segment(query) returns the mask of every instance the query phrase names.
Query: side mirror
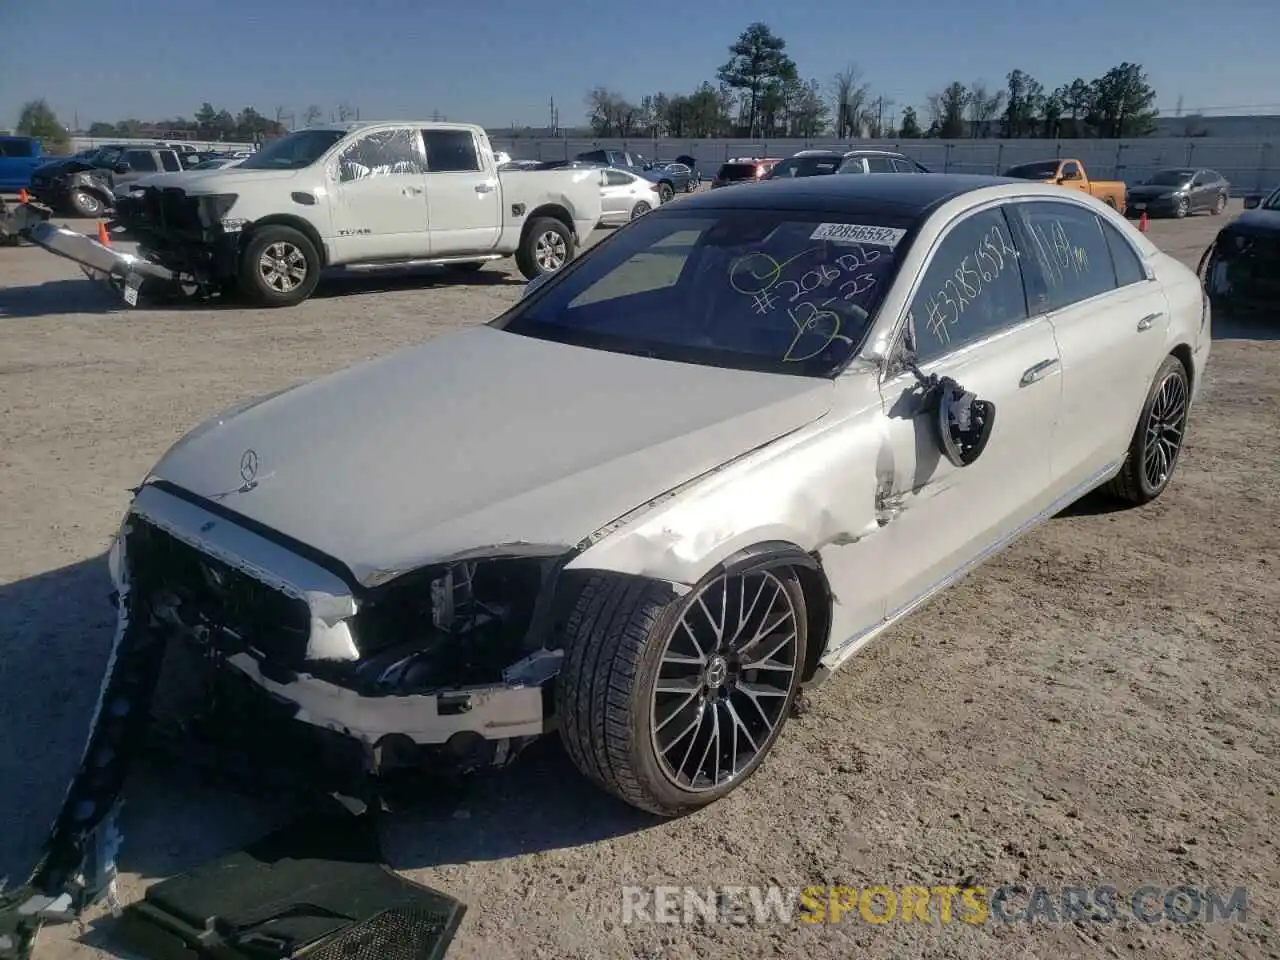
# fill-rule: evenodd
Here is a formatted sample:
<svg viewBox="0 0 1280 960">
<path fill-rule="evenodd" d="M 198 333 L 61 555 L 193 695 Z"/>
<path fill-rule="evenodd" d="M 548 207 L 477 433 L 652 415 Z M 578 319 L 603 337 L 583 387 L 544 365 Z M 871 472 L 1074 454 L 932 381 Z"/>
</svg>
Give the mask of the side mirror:
<svg viewBox="0 0 1280 960">
<path fill-rule="evenodd" d="M 113 170 L 115 174 L 125 174 L 129 173 L 131 168 L 128 163 L 121 162 L 114 165 Z"/>
<path fill-rule="evenodd" d="M 535 277 L 526 284 L 521 296 L 522 299 L 526 298 L 532 294 L 550 278 L 551 274 L 544 273 Z"/>
<path fill-rule="evenodd" d="M 935 421 L 937 436 L 942 452 L 953 465 L 960 468 L 970 465 L 982 454 L 989 439 L 995 420 L 995 407 L 993 403 L 979 399 L 951 378 L 942 377 L 934 386 L 937 402 Z"/>
<path fill-rule="evenodd" d="M 1250 195 L 1245 197 L 1243 203 L 1244 209 L 1254 209 L 1260 206 L 1262 198 L 1258 195 Z"/>
</svg>

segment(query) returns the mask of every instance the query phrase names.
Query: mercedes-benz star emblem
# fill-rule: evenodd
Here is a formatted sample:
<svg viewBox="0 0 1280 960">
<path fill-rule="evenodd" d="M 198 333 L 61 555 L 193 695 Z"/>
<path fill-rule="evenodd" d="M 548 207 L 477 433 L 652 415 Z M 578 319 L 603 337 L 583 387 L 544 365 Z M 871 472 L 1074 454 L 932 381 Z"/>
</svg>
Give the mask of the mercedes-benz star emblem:
<svg viewBox="0 0 1280 960">
<path fill-rule="evenodd" d="M 259 466 L 259 459 L 257 453 L 252 449 L 246 449 L 242 455 L 240 462 L 240 474 L 245 484 L 249 485 L 253 483 L 256 477 Z"/>
</svg>

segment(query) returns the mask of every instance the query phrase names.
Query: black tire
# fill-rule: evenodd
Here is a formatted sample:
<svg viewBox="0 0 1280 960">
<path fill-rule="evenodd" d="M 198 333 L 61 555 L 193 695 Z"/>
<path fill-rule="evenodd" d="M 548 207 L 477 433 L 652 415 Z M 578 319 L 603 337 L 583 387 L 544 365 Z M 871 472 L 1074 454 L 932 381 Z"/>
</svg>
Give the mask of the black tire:
<svg viewBox="0 0 1280 960">
<path fill-rule="evenodd" d="M 674 196 L 674 189 L 672 184 L 668 181 L 663 180 L 658 183 L 658 189 L 661 202 L 665 204 L 671 200 Z"/>
<path fill-rule="evenodd" d="M 72 190 L 68 196 L 68 204 L 74 216 L 86 218 L 96 218 L 105 213 L 107 206 L 100 196 L 89 190 L 77 188 Z"/>
<path fill-rule="evenodd" d="M 272 225 L 257 229 L 249 237 L 241 253 L 238 274 L 239 288 L 253 304 L 265 307 L 284 307 L 297 305 L 307 299 L 318 285 L 321 266 L 319 254 L 312 242 L 301 232 L 291 227 Z M 302 276 L 297 275 L 298 267 L 302 267 Z"/>
<path fill-rule="evenodd" d="M 781 599 L 794 617 L 795 628 L 769 632 L 770 640 L 787 631 L 790 650 L 760 655 L 771 667 L 753 671 L 729 665 L 714 651 L 684 665 L 664 659 L 680 635 L 676 628 L 701 614 L 695 606 L 706 592 L 711 608 L 718 608 L 719 576 L 713 573 L 684 597 L 674 597 L 669 587 L 644 578 L 607 574 L 592 577 L 578 598 L 565 629 L 565 659 L 556 683 L 561 738 L 572 761 L 591 781 L 635 807 L 667 818 L 682 815 L 717 801 L 747 780 L 768 755 L 792 710 L 799 689 L 807 644 L 804 596 L 794 572 L 786 567 L 752 573 L 725 582 L 740 584 L 724 595 L 728 609 L 735 610 L 735 596 L 752 595 L 754 579 L 775 584 L 761 616 L 768 619 Z M 721 781 L 723 740 L 714 754 L 715 772 L 699 784 L 680 785 L 679 776 L 698 745 L 706 743 L 696 769 L 708 760 L 711 735 L 708 722 L 730 717 L 742 718 L 741 726 L 727 719 L 731 730 L 743 729 L 755 754 L 739 766 L 736 739 L 728 766 L 736 773 Z M 683 678 L 665 678 L 667 684 L 688 683 L 677 692 L 656 692 L 660 671 L 672 669 L 692 671 Z M 677 697 L 679 706 L 663 701 L 672 710 L 664 723 L 657 722 L 657 697 Z M 742 698 L 780 711 L 771 721 L 763 711 L 746 715 Z M 760 628 L 753 605 L 740 632 L 735 625 L 734 638 Z M 664 751 L 657 747 L 663 726 L 678 730 Z M 721 680 L 710 688 L 710 663 L 719 660 Z M 789 677 L 779 677 L 774 654 L 792 667 Z M 684 754 L 674 776 L 663 756 Z M 706 634 L 698 647 L 685 643 L 686 650 L 703 650 L 714 636 Z M 751 738 L 745 720 L 765 723 Z M 767 686 L 768 696 L 745 692 L 748 686 L 757 692 Z M 729 637 L 727 617 L 722 622 L 722 636 Z M 768 644 L 753 648 L 759 654 Z"/>
<path fill-rule="evenodd" d="M 1226 193 L 1220 193 L 1214 205 L 1211 209 L 1211 213 L 1216 216 L 1221 215 L 1225 210 L 1228 204 L 1228 197 Z"/>
<path fill-rule="evenodd" d="M 1175 217 L 1179 219 L 1187 218 L 1191 211 L 1190 199 L 1184 196 L 1178 200 L 1175 210 Z"/>
<path fill-rule="evenodd" d="M 652 208 L 646 201 L 639 201 L 633 208 L 629 219 L 634 220 L 650 212 Z"/>
<path fill-rule="evenodd" d="M 686 186 L 685 192 L 691 194 L 697 192 L 700 182 L 697 177 L 691 177 L 687 183 Z"/>
<path fill-rule="evenodd" d="M 539 276 L 559 272 L 575 255 L 575 241 L 572 231 L 562 222 L 554 218 L 544 217 L 533 220 L 526 229 L 515 255 L 516 266 L 527 281 Z M 554 260 L 559 260 L 554 266 L 550 265 Z"/>
<path fill-rule="evenodd" d="M 1121 470 L 1107 485 L 1107 492 L 1120 501 L 1135 506 L 1145 505 L 1162 494 L 1172 479 L 1184 442 L 1190 396 L 1190 384 L 1187 370 L 1179 359 L 1171 355 L 1165 358 L 1154 379 L 1143 407 Z M 1161 444 L 1164 450 L 1153 459 L 1149 438 Z M 1170 398 L 1163 392 L 1171 389 L 1174 408 L 1170 408 Z M 1168 443 L 1176 438 L 1171 448 Z"/>
</svg>

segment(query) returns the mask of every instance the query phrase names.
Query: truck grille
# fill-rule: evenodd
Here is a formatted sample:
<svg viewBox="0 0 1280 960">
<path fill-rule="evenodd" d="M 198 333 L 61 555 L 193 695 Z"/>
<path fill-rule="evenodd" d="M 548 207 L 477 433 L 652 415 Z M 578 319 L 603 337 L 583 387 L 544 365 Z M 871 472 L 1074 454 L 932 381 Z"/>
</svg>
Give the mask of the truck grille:
<svg viewBox="0 0 1280 960">
<path fill-rule="evenodd" d="M 182 188 L 148 187 L 137 197 L 121 203 L 117 211 L 119 219 L 129 228 L 161 233 L 199 233 L 201 225 L 197 200 L 187 196 Z"/>
<path fill-rule="evenodd" d="M 126 550 L 133 586 L 154 611 L 171 610 L 186 630 L 230 653 L 246 650 L 268 663 L 295 670 L 304 663 L 310 629 L 310 613 L 305 601 L 294 598 L 191 546 L 137 516 L 131 517 Z"/>
</svg>

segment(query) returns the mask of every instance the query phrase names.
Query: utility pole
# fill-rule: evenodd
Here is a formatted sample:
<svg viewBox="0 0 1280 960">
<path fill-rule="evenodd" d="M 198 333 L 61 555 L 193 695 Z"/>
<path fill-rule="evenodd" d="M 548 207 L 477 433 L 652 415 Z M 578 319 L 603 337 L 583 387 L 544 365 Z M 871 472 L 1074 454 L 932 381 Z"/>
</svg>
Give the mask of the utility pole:
<svg viewBox="0 0 1280 960">
<path fill-rule="evenodd" d="M 554 97 L 551 97 L 549 101 L 550 115 L 550 123 L 551 135 L 554 137 L 559 135 L 558 111 L 555 104 Z"/>
</svg>

